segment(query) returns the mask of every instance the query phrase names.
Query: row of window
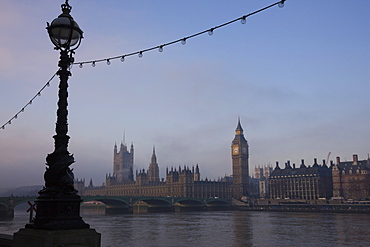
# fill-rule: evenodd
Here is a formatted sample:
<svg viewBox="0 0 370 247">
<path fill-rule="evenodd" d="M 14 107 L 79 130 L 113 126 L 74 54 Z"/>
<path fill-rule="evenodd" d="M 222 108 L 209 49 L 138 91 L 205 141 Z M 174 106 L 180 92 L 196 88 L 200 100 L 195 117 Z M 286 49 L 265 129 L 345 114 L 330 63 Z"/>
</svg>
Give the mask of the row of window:
<svg viewBox="0 0 370 247">
<path fill-rule="evenodd" d="M 96 194 L 112 196 L 122 195 L 133 196 L 141 195 L 162 196 L 177 196 L 192 197 L 193 195 L 197 195 L 201 197 L 217 196 L 221 197 L 227 197 L 228 194 L 230 194 L 230 188 L 225 186 L 187 186 L 180 185 L 176 186 L 158 186 L 148 187 L 130 188 L 132 189 L 124 188 L 111 188 L 104 190 L 85 190 L 85 194 L 96 195 Z"/>
</svg>

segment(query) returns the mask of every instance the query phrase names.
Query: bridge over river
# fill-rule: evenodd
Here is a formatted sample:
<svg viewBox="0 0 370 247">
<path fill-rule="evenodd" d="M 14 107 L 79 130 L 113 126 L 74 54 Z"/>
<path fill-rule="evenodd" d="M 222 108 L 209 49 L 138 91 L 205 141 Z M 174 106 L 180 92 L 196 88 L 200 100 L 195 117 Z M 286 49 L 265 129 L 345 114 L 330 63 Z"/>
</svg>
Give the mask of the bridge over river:
<svg viewBox="0 0 370 247">
<path fill-rule="evenodd" d="M 145 202 L 147 206 L 148 212 L 180 211 L 199 210 L 209 210 L 226 209 L 230 207 L 232 203 L 230 199 L 214 198 L 201 198 L 179 197 L 161 197 L 139 196 L 95 196 L 81 196 L 82 202 L 98 201 L 105 204 L 105 214 L 118 213 L 132 213 L 134 205 L 140 202 Z M 29 202 L 33 202 L 38 198 L 35 196 L 25 196 L 19 197 L 11 196 L 9 197 L 0 197 L 0 219 L 10 219 L 14 218 L 14 208 L 21 204 Z"/>
</svg>

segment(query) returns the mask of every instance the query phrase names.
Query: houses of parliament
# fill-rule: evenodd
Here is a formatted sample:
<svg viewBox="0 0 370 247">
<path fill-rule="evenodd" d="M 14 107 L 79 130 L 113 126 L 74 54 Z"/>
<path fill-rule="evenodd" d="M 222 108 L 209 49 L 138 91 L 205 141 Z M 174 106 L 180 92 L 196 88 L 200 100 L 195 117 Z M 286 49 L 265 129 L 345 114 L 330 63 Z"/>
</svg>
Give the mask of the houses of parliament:
<svg viewBox="0 0 370 247">
<path fill-rule="evenodd" d="M 134 178 L 134 148 L 133 144 L 128 148 L 125 144 L 121 143 L 119 148 L 115 144 L 114 149 L 113 175 L 106 175 L 106 181 L 103 186 L 93 187 L 91 180 L 89 186 L 85 188 L 85 181 L 75 181 L 75 186 L 81 195 L 122 196 L 162 196 L 207 198 L 211 197 L 226 198 L 234 198 L 238 199 L 249 196 L 249 148 L 248 143 L 244 136 L 242 127 L 239 118 L 235 132 L 235 136 L 231 144 L 232 170 L 232 177 L 226 176 L 218 180 L 201 179 L 200 170 L 198 165 L 190 167 L 166 168 L 166 178 L 159 179 L 159 167 L 154 146 L 150 164 L 147 170 L 144 169 L 136 171 L 136 181 Z"/>
</svg>

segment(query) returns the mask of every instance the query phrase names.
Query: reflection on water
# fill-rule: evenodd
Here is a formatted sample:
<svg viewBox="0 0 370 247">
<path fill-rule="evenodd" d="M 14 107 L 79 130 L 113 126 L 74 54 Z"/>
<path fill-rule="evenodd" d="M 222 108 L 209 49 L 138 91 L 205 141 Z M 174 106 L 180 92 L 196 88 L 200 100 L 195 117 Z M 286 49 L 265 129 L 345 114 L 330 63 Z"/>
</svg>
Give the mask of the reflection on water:
<svg viewBox="0 0 370 247">
<path fill-rule="evenodd" d="M 370 215 L 364 214 L 311 213 L 285 212 L 258 212 L 236 211 L 190 212 L 148 213 L 121 215 L 105 215 L 103 210 L 90 209 L 82 211 L 83 219 L 102 234 L 102 247 L 128 246 L 133 247 L 140 246 L 179 246 L 228 246 L 232 247 L 267 246 L 369 246 L 370 240 Z M 28 217 L 25 212 L 16 212 L 16 218 L 11 221 L 0 221 L 0 233 L 12 234 L 27 223 Z"/>
<path fill-rule="evenodd" d="M 232 241 L 227 244 L 230 246 L 240 247 L 247 246 L 253 246 L 253 223 L 251 219 L 251 214 L 246 214 L 245 212 L 241 211 L 234 211 L 232 217 L 231 216 L 232 221 L 230 221 L 230 226 L 229 226 L 232 231 L 226 234 L 228 234 L 232 236 Z M 225 218 L 228 218 L 227 214 Z"/>
</svg>

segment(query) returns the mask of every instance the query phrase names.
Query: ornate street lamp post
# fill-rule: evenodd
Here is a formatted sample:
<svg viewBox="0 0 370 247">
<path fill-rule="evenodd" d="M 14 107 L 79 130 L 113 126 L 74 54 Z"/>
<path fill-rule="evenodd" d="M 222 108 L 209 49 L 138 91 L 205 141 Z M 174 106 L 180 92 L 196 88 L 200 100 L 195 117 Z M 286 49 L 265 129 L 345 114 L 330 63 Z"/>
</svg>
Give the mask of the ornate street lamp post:
<svg viewBox="0 0 370 247">
<path fill-rule="evenodd" d="M 101 247 L 101 235 L 84 222 L 80 215 L 80 204 L 82 201 L 74 187 L 74 176 L 72 170 L 68 167 L 74 163 L 74 158 L 68 151 L 69 136 L 67 135 L 68 129 L 67 117 L 68 79 L 71 74 L 69 68 L 73 62 L 73 56 L 74 50 L 78 48 L 83 37 L 83 33 L 70 14 L 72 8 L 67 1 L 62 6 L 62 14 L 52 21 L 52 23 L 47 25 L 47 30 L 51 40 L 54 45 L 56 50 L 60 50 L 60 57 L 58 74 L 60 78 L 56 128 L 56 135 L 53 136 L 54 140 L 54 152 L 46 156 L 47 166 L 44 176 L 45 186 L 40 192 L 36 201 L 37 205 L 36 216 L 34 222 L 26 225 L 24 229 L 21 229 L 13 235 L 12 247 L 25 247 L 77 246 L 96 247 Z"/>
<path fill-rule="evenodd" d="M 52 21 L 51 24 L 47 23 L 47 30 L 50 38 L 56 50 L 60 50 L 60 57 L 58 74 L 60 78 L 59 93 L 56 128 L 56 135 L 53 136 L 55 149 L 53 153 L 47 155 L 46 162 L 47 167 L 44 176 L 45 184 L 44 188 L 40 191 L 37 200 L 37 210 L 35 219 L 33 224 L 26 225 L 26 228 L 49 230 L 76 229 L 88 229 L 89 225 L 84 222 L 80 216 L 80 207 L 81 199 L 74 187 L 74 176 L 72 171 L 69 167 L 74 161 L 73 155 L 68 152 L 68 143 L 70 138 L 67 134 L 68 130 L 67 115 L 68 79 L 71 74 L 69 68 L 74 60 L 72 56 L 74 52 L 79 46 L 83 37 L 83 33 L 70 14 L 72 8 L 67 1 L 61 5 L 62 9 L 62 14 Z"/>
</svg>

